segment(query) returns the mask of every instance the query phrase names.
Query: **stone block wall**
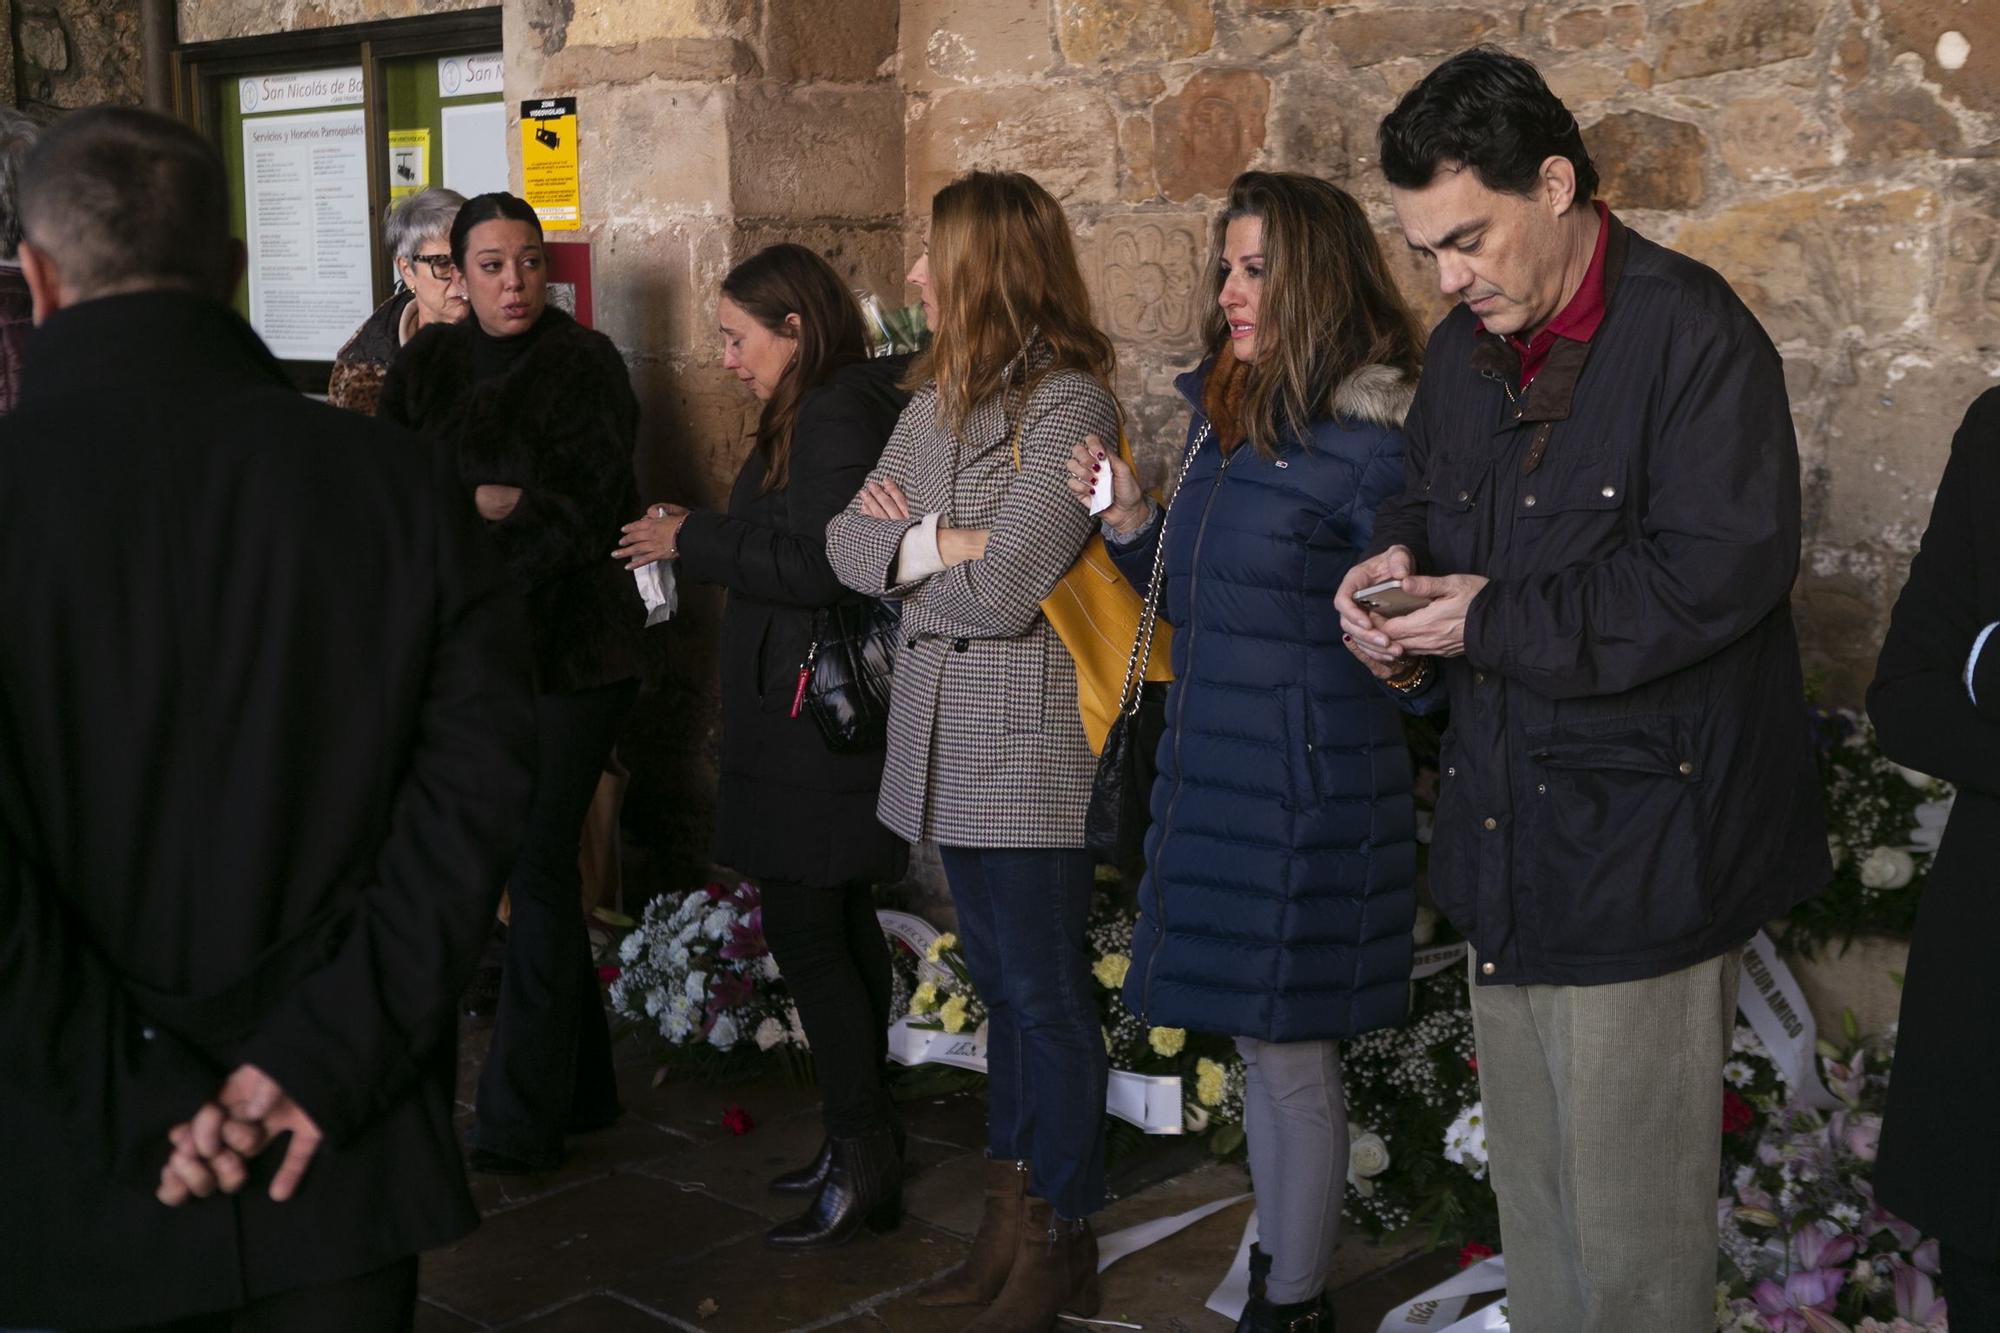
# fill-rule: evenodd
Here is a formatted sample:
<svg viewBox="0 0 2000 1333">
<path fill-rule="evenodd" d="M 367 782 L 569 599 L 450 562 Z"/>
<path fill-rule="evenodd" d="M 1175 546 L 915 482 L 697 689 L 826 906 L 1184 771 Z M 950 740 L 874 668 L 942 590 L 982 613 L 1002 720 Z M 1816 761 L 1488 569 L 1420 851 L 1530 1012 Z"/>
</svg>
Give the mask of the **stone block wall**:
<svg viewBox="0 0 2000 1333">
<path fill-rule="evenodd" d="M 1233 174 L 1251 166 L 1314 172 L 1341 183 L 1368 207 L 1414 302 L 1428 319 L 1444 312 L 1427 268 L 1407 256 L 1375 162 L 1375 128 L 1397 98 L 1441 57 L 1476 41 L 1495 41 L 1535 60 L 1578 117 L 1604 178 L 1603 195 L 1637 229 L 1717 267 L 1749 302 L 1785 355 L 1806 476 L 1806 552 L 1796 599 L 1809 662 L 1835 700 L 1857 701 L 1926 514 L 1954 425 L 1972 397 L 2000 381 L 2000 9 L 1994 0 L 1545 0 L 1516 7 L 1428 0 L 903 0 L 901 44 L 912 232 L 936 186 L 970 165 L 1032 172 L 1062 198 L 1079 231 L 1102 322 L 1119 342 L 1121 388 L 1150 480 L 1156 481 L 1182 437 L 1172 375 L 1195 361 L 1209 221 Z"/>
<path fill-rule="evenodd" d="M 6 15 L 8 102 L 45 120 L 65 110 L 103 104 L 137 105 L 142 97 L 139 8 L 137 0 L 0 0 L 0 14 Z"/>
</svg>

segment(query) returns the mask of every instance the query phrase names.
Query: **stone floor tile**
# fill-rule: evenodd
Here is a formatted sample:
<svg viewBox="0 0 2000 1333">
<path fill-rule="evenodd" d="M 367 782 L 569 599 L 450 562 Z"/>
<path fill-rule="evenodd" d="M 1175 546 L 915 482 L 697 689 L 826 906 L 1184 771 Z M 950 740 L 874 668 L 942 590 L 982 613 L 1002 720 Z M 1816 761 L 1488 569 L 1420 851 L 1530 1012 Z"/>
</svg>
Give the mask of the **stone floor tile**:
<svg viewBox="0 0 2000 1333">
<path fill-rule="evenodd" d="M 780 1076 L 711 1084 L 693 1076 L 671 1077 L 654 1087 L 652 1080 L 656 1065 L 637 1064 L 619 1068 L 620 1095 L 627 1110 L 659 1126 L 694 1139 L 707 1141 L 731 1138 L 733 1133 L 723 1124 L 724 1111 L 738 1105 L 759 1125 L 819 1107 L 818 1089 L 812 1084 L 799 1084 Z"/>
<path fill-rule="evenodd" d="M 692 1260 L 631 1275 L 612 1288 L 636 1302 L 700 1327 L 706 1333 L 774 1333 L 816 1325 L 892 1292 L 915 1287 L 958 1261 L 961 1245 L 910 1218 L 895 1231 L 881 1235 L 866 1233 L 832 1253 L 787 1255 L 768 1249 L 755 1237 Z M 702 1301 L 714 1299 L 718 1308 L 704 1319 L 698 1312 Z"/>
<path fill-rule="evenodd" d="M 508 1333 L 592 1333 L 661 1333 L 674 1327 L 664 1319 L 609 1296 L 593 1295 L 525 1320 L 504 1325 Z"/>
<path fill-rule="evenodd" d="M 663 1258 L 692 1255 L 739 1236 L 756 1234 L 764 1225 L 760 1217 L 697 1192 L 686 1192 L 668 1183 L 633 1174 L 617 1174 L 554 1193 L 491 1217 L 467 1240 L 425 1256 L 420 1289 L 448 1308 L 492 1324 L 558 1305 L 565 1298 L 604 1288 L 623 1276 L 660 1263 Z"/>
<path fill-rule="evenodd" d="M 956 1156 L 946 1158 L 905 1183 L 905 1206 L 907 1211 L 932 1226 L 969 1240 L 976 1229 L 982 1212 L 986 1160 L 984 1152 L 959 1150 Z M 937 1151 L 937 1145 L 923 1145 Z M 913 1150 L 920 1145 L 913 1139 Z"/>
<path fill-rule="evenodd" d="M 473 1195 L 482 1216 L 488 1216 L 620 1169 L 633 1170 L 689 1145 L 687 1140 L 628 1112 L 617 1124 L 595 1133 L 568 1138 L 567 1157 L 554 1171 L 514 1175 L 469 1174 Z"/>
<path fill-rule="evenodd" d="M 417 1306 L 413 1333 L 474 1333 L 487 1327 L 461 1317 L 430 1302 L 420 1300 Z"/>
<path fill-rule="evenodd" d="M 961 1092 L 938 1098 L 926 1098 L 898 1104 L 910 1137 L 932 1140 L 983 1151 L 987 1144 L 985 1099 L 983 1095 Z"/>
</svg>

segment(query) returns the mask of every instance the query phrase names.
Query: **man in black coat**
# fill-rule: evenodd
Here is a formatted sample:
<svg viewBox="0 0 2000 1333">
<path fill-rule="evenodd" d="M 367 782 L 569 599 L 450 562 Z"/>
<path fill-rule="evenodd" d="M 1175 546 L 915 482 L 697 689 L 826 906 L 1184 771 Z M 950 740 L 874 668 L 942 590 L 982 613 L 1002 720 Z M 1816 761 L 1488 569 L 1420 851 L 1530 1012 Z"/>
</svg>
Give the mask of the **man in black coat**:
<svg viewBox="0 0 2000 1333">
<path fill-rule="evenodd" d="M 1435 261 L 1442 289 L 1462 302 L 1433 332 L 1407 430 L 1405 493 L 1378 513 L 1371 554 L 1350 573 L 1337 598 L 1351 642 L 1385 674 L 1421 658 L 1442 676 L 1451 710 L 1429 869 L 1435 899 L 1474 947 L 1473 1006 L 1484 1116 L 1515 1326 L 1541 1333 L 1695 1333 L 1712 1329 L 1723 1065 L 1731 1045 L 1740 947 L 1760 926 L 1824 885 L 1829 861 L 1788 597 L 1800 551 L 1798 463 L 1779 355 L 1719 275 L 1632 232 L 1592 197 L 1597 177 L 1572 116 L 1528 62 L 1486 47 L 1450 59 L 1413 89 L 1381 127 L 1382 160 L 1407 243 Z M 1373 619 L 1353 601 L 1356 589 L 1391 578 L 1430 604 L 1397 620 Z M 1420 665 L 1391 676 L 1406 691 L 1434 690 Z"/>
<path fill-rule="evenodd" d="M 2000 1164 L 1982 1147 L 2000 1091 L 2000 1054 L 1993 1021 L 2000 1008 L 2000 970 L 1992 966 L 1992 942 L 2000 930 L 2000 538 L 1992 525 L 2000 510 L 2000 388 L 1977 399 L 1955 438 L 1922 545 L 1896 605 L 1867 704 L 1884 752 L 1897 762 L 1953 783 L 1958 790 L 1938 855 L 1927 878 L 1911 951 L 1875 1183 L 1879 1203 L 1942 1241 L 1950 1319 L 1953 1329 L 2000 1329 Z"/>
<path fill-rule="evenodd" d="M 76 113 L 48 133 L 27 166 L 22 255 L 39 319 L 17 411 L 0 426 L 0 1034 L 0 1326 L 111 1329 L 221 1312 L 188 1328 L 359 1331 L 410 1327 L 418 1250 L 452 1241 L 477 1225 L 452 1128 L 456 993 L 475 962 L 526 805 L 531 721 L 522 619 L 449 459 L 415 435 L 302 399 L 251 330 L 224 304 L 240 270 L 219 155 L 188 128 L 142 111 Z"/>
</svg>

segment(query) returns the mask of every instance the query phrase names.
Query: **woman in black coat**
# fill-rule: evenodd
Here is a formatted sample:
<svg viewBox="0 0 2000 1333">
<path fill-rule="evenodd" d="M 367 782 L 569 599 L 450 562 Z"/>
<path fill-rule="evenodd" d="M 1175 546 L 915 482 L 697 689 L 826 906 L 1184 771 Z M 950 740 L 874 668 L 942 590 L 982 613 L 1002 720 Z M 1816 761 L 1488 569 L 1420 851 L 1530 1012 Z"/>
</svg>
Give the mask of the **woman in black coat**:
<svg viewBox="0 0 2000 1333">
<path fill-rule="evenodd" d="M 795 999 L 821 1084 L 827 1141 L 811 1165 L 774 1180 L 774 1190 L 815 1194 L 807 1213 L 766 1236 L 774 1247 L 811 1250 L 845 1242 L 864 1224 L 891 1226 L 899 1214 L 900 1151 L 883 1074 L 891 986 L 888 954 L 875 915 L 870 885 L 901 877 L 907 846 L 874 817 L 884 752 L 833 753 L 810 718 L 795 709 L 817 610 L 852 598 L 829 567 L 823 538 L 828 521 L 845 508 L 874 466 L 909 394 L 900 385 L 905 358 L 866 359 L 866 336 L 858 304 L 826 261 L 803 247 L 780 243 L 744 261 L 725 277 L 718 311 L 727 366 L 764 405 L 756 441 L 735 482 L 726 514 L 657 504 L 646 519 L 628 525 L 619 555 L 633 568 L 656 559 L 676 559 L 680 576 L 727 587 L 720 660 L 723 719 L 720 802 L 714 857 L 761 884 L 764 935 Z M 884 1201 L 866 1219 L 861 1199 Z"/>
<path fill-rule="evenodd" d="M 623 522 L 640 512 L 632 469 L 638 411 L 624 363 L 613 343 L 548 305 L 541 231 L 534 210 L 511 194 L 487 194 L 465 203 L 451 229 L 451 251 L 474 316 L 458 324 L 427 328 L 407 344 L 385 381 L 379 415 L 423 431 L 455 450 L 459 471 L 528 604 L 536 670 L 538 766 L 522 851 L 509 880 L 511 910 L 496 1027 L 481 1075 L 468 1163 L 476 1171 L 509 1175 L 552 1168 L 561 1161 L 564 1135 L 604 1127 L 619 1115 L 607 1030 L 579 901 L 578 842 L 583 819 L 638 686 L 645 610 L 633 579 L 603 558 Z"/>
<path fill-rule="evenodd" d="M 1866 703 L 1884 752 L 1898 763 L 1951 782 L 1958 794 L 1926 885 L 1913 940 L 1874 1185 L 1880 1204 L 1941 1240 L 1952 1328 L 2000 1329 L 2000 1164 L 1983 1146 L 2000 1089 L 2000 1046 L 1991 1017 L 2000 1010 L 2000 970 L 1992 967 L 1991 941 L 2000 931 L 2000 627 L 2000 540 L 1991 521 L 2000 511 L 2000 388 L 1975 401 L 1954 441 L 1921 548 L 1896 607 Z"/>
</svg>

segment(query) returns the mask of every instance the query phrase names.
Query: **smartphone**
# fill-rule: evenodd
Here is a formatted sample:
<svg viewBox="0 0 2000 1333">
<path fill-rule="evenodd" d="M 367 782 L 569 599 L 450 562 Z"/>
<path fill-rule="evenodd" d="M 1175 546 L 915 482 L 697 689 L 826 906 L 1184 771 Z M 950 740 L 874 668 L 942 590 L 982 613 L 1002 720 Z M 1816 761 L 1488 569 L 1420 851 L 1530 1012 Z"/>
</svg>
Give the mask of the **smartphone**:
<svg viewBox="0 0 2000 1333">
<path fill-rule="evenodd" d="M 1390 580 L 1358 590 L 1354 595 L 1355 601 L 1365 609 L 1386 618 L 1395 618 L 1428 606 L 1431 599 L 1420 597 L 1403 591 L 1399 580 Z"/>
</svg>

